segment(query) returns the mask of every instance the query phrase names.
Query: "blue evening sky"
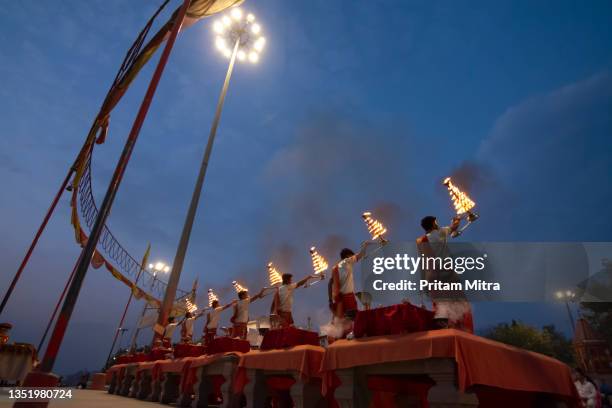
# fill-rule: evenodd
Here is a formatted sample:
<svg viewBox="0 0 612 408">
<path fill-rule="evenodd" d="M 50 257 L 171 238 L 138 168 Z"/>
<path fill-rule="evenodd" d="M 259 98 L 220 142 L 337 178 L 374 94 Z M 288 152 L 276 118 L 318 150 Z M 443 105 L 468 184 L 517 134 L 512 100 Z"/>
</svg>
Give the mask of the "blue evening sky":
<svg viewBox="0 0 612 408">
<path fill-rule="evenodd" d="M 180 286 L 187 289 L 198 276 L 202 293 L 209 287 L 216 288 L 225 302 L 231 299 L 230 281 L 240 279 L 253 290 L 265 284 L 268 259 L 299 277 L 310 272 L 308 248 L 316 244 L 327 258 L 335 261 L 342 246 L 356 247 L 367 237 L 359 214 L 370 208 L 389 226 L 389 239 L 412 241 L 419 233 L 418 220 L 427 213 L 450 219 L 452 212 L 440 179 L 453 173 L 477 201 L 481 218 L 468 234 L 473 241 L 611 241 L 612 159 L 612 4 L 606 1 L 479 1 L 467 2 L 246 0 L 243 8 L 256 14 L 269 41 L 258 65 L 238 64 L 230 86 Z M 0 8 L 0 215 L 1 291 L 5 290 L 57 188 L 79 148 L 126 51 L 160 1 L 29 1 L 4 2 Z M 107 224 L 136 258 L 151 241 L 153 260 L 172 261 L 227 62 L 214 48 L 210 19 L 204 20 L 179 35 Z M 64 196 L 2 319 L 14 323 L 13 340 L 37 343 L 78 253 L 69 222 L 68 195 Z M 101 367 L 128 292 L 104 270 L 89 270 L 55 369 L 61 372 Z M 156 55 L 112 114 L 108 142 L 96 148 L 93 170 L 95 195 L 100 202 L 156 61 Z M 570 332 L 562 304 L 512 304 L 475 306 L 475 320 L 479 330 L 514 318 L 536 325 L 552 323 Z M 309 315 L 317 325 L 328 320 L 324 284 L 296 293 L 296 321 L 303 325 Z M 253 305 L 252 317 L 267 312 L 269 299 Z M 130 330 L 141 306 L 131 307 Z M 180 2 L 174 0 L 160 21 Z"/>
</svg>

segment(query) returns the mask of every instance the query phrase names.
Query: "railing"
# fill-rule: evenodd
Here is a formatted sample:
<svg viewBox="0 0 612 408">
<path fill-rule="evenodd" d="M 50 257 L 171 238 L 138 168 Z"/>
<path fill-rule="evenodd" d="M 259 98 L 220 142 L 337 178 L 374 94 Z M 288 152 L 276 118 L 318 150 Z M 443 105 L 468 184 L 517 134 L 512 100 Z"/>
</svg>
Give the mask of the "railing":
<svg viewBox="0 0 612 408">
<path fill-rule="evenodd" d="M 98 244 L 98 249 L 111 260 L 122 273 L 135 279 L 142 266 L 119 242 L 107 226 L 104 225 Z M 78 191 L 78 197 L 80 217 L 84 223 L 91 230 L 97 216 L 98 210 L 93 196 L 91 176 L 91 155 L 90 155 L 84 169 L 83 174 L 79 182 Z M 154 296 L 159 298 L 163 298 L 167 284 L 147 269 L 145 264 L 143 272 L 137 284 Z M 191 293 L 178 289 L 176 299 L 178 300 L 186 297 Z"/>
</svg>

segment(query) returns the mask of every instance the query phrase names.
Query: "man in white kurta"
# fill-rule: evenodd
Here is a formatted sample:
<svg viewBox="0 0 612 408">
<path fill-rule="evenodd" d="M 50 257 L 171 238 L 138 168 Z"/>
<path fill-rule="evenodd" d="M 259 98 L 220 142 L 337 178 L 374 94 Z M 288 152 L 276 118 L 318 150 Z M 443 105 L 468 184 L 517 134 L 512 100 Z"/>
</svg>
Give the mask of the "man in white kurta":
<svg viewBox="0 0 612 408">
<path fill-rule="evenodd" d="M 282 284 L 277 288 L 271 308 L 271 313 L 278 316 L 280 328 L 293 326 L 294 322 L 292 312 L 294 290 L 297 288 L 306 284 L 309 279 L 314 277 L 310 275 L 301 280 L 296 283 L 292 283 L 292 274 L 286 273 L 282 275 Z"/>
</svg>

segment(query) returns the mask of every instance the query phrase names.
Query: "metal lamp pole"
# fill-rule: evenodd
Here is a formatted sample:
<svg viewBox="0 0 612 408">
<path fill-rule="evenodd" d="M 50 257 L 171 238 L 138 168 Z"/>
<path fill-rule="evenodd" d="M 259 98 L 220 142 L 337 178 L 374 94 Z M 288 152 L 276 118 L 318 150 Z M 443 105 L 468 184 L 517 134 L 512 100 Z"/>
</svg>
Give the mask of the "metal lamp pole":
<svg viewBox="0 0 612 408">
<path fill-rule="evenodd" d="M 569 319 L 571 325 L 572 333 L 575 338 L 575 323 L 573 315 L 571 311 L 570 305 L 569 303 L 574 300 L 576 294 L 573 292 L 568 290 L 566 291 L 559 291 L 556 293 L 556 297 L 561 300 L 565 303 Z"/>
<path fill-rule="evenodd" d="M 182 270 L 198 205 L 200 200 L 201 192 L 221 115 L 224 102 L 232 74 L 236 58 L 243 60 L 247 58 L 245 51 L 239 48 L 253 45 L 253 49 L 248 56 L 252 63 L 258 61 L 258 53 L 263 47 L 265 41 L 263 37 L 255 37 L 260 31 L 259 25 L 253 23 L 254 17 L 251 13 L 243 19 L 242 12 L 239 8 L 234 8 L 231 13 L 231 17 L 225 16 L 214 25 L 215 31 L 220 34 L 225 31 L 234 43 L 231 52 L 228 48 L 220 47 L 220 41 L 224 41 L 221 37 L 217 37 L 217 45 L 230 59 L 222 89 L 218 100 L 214 117 L 210 130 L 207 143 L 192 196 L 175 256 L 165 295 L 158 318 L 158 328 L 165 327 L 174 301 L 178 284 Z M 163 333 L 157 330 L 154 335 L 153 342 L 161 338 Z M 239 25 L 233 30 L 232 25 Z"/>
</svg>

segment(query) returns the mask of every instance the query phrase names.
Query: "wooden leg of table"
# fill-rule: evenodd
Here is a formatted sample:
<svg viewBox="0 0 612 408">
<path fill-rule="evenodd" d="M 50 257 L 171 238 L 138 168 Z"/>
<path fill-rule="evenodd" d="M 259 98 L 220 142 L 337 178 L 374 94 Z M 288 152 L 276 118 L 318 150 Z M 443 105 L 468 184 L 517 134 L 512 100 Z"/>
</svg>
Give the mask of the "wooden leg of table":
<svg viewBox="0 0 612 408">
<path fill-rule="evenodd" d="M 309 408 L 318 406 L 318 405 L 322 398 L 321 393 L 321 385 L 308 382 L 303 382 L 300 378 L 296 378 L 296 383 L 290 388 L 290 395 L 295 408 Z"/>
<path fill-rule="evenodd" d="M 159 402 L 160 400 L 160 395 L 162 390 L 161 386 L 163 381 L 164 374 L 162 374 L 156 381 L 152 381 L 151 386 L 151 393 L 147 396 L 146 400 L 154 402 Z"/>
<path fill-rule="evenodd" d="M 267 395 L 267 391 L 264 376 L 262 370 L 248 369 L 246 371 L 248 382 L 245 386 L 244 391 L 247 403 L 246 408 L 257 408 L 264 407 Z"/>
<path fill-rule="evenodd" d="M 456 386 L 456 375 L 454 371 L 453 372 L 441 373 L 429 373 L 429 376 L 437 383 L 429 390 L 428 399 L 430 408 L 464 407 L 478 407 L 478 399 L 474 394 L 462 393 Z"/>
<path fill-rule="evenodd" d="M 220 407 L 223 408 L 230 408 L 234 407 L 239 406 L 240 397 L 233 393 L 232 387 L 232 383 L 234 372 L 236 365 L 236 361 L 224 361 L 222 366 L 221 373 L 225 380 L 221 387 L 221 392 L 223 401 Z"/>
<path fill-rule="evenodd" d="M 142 373 L 140 374 L 139 375 L 138 372 L 133 381 L 132 386 L 129 392 L 128 396 L 132 398 L 136 398 L 139 392 L 140 388 Z"/>
<path fill-rule="evenodd" d="M 143 400 L 150 396 L 152 392 L 152 379 L 151 372 L 147 370 L 140 373 L 139 390 L 136 398 Z"/>
<path fill-rule="evenodd" d="M 111 379 L 110 384 L 108 389 L 108 393 L 110 394 L 114 394 L 117 387 L 117 371 L 114 371 L 111 375 Z"/>
<path fill-rule="evenodd" d="M 134 379 L 134 375 L 130 373 L 126 373 L 120 389 L 118 393 L 118 394 L 122 396 L 126 396 L 129 394 L 130 388 L 132 384 Z"/>
<path fill-rule="evenodd" d="M 338 377 L 341 383 L 335 391 L 334 396 L 336 401 L 341 408 L 352 408 L 356 407 L 355 403 L 355 394 L 354 373 L 354 369 L 347 369 L 345 370 L 336 370 L 336 374 Z"/>
<path fill-rule="evenodd" d="M 197 369 L 196 376 L 196 382 L 194 385 L 195 397 L 192 403 L 192 408 L 208 408 L 208 397 L 212 391 L 212 387 L 210 382 L 206 375 L 206 367 L 201 367 Z"/>
<path fill-rule="evenodd" d="M 168 404 L 172 403 L 176 401 L 179 395 L 180 376 L 175 373 L 167 373 L 163 382 L 161 386 L 160 402 L 164 404 Z"/>
</svg>

